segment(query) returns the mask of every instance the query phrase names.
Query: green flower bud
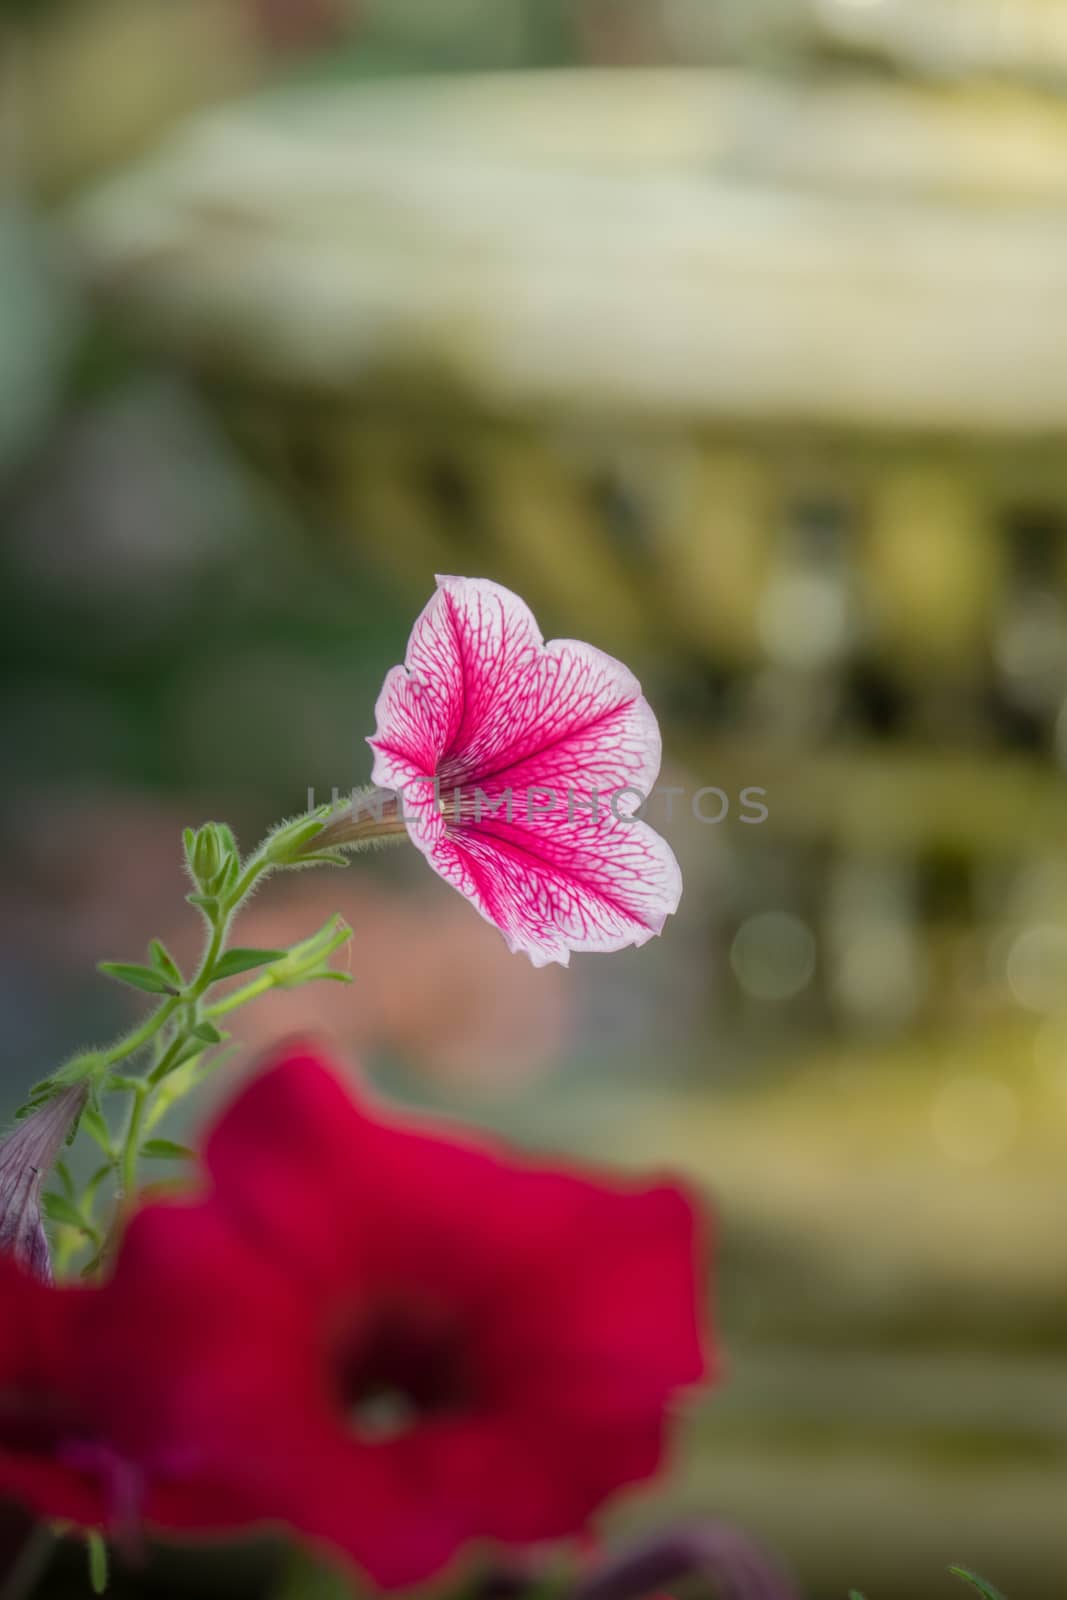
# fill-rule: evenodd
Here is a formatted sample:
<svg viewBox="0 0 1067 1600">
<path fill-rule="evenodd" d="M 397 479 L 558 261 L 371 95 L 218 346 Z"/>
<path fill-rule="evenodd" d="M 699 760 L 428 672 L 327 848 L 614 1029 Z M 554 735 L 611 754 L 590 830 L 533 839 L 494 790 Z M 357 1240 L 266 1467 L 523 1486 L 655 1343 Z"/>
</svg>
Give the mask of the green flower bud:
<svg viewBox="0 0 1067 1600">
<path fill-rule="evenodd" d="M 193 854 L 193 872 L 199 884 L 206 889 L 210 887 L 218 876 L 222 866 L 223 859 L 221 841 L 213 824 L 207 823 L 200 829 L 197 836 Z"/>
<path fill-rule="evenodd" d="M 203 896 L 215 895 L 235 881 L 239 871 L 239 856 L 232 832 L 226 825 L 207 822 L 198 830 L 187 829 L 184 836 L 186 860 L 197 887 Z"/>
</svg>

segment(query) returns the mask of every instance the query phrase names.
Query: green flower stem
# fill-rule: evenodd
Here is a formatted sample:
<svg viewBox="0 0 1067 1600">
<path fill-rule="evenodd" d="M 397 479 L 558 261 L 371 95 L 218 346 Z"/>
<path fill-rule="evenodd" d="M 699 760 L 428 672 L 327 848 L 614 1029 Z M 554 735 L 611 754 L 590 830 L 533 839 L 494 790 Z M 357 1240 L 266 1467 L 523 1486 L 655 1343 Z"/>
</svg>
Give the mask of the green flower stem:
<svg viewBox="0 0 1067 1600">
<path fill-rule="evenodd" d="M 220 912 L 214 923 L 209 941 L 197 973 L 190 985 L 184 991 L 181 998 L 195 1014 L 197 1001 L 212 981 L 215 966 L 225 943 L 234 911 L 240 901 L 236 901 L 225 913 Z"/>
<path fill-rule="evenodd" d="M 241 904 L 248 895 L 259 877 L 270 869 L 271 863 L 266 857 L 270 840 L 264 842 L 249 860 L 232 893 L 232 905 L 234 909 Z M 303 820 L 311 820 L 312 814 L 308 814 Z"/>
<path fill-rule="evenodd" d="M 289 953 L 244 985 L 202 1009 L 201 1018 L 212 1022 L 276 988 L 285 988 L 318 978 L 348 981 L 348 974 L 331 969 L 326 964 L 330 956 L 348 942 L 352 931 L 342 918 L 334 917 L 312 937 L 293 946 Z"/>
<path fill-rule="evenodd" d="M 92 1096 L 83 1124 L 106 1158 L 83 1197 L 87 1237 L 98 1249 L 86 1272 L 91 1272 L 107 1252 L 107 1223 L 96 1231 L 91 1207 L 102 1180 L 114 1172 L 119 1201 L 135 1195 L 144 1143 L 163 1116 L 217 1065 L 222 1053 L 203 1058 L 226 1039 L 213 1022 L 275 988 L 288 988 L 319 979 L 352 981 L 347 973 L 330 967 L 330 958 L 349 940 L 352 931 L 339 916 L 286 951 L 241 951 L 227 964 L 227 944 L 234 919 L 258 883 L 275 872 L 324 864 L 345 865 L 347 854 L 407 836 L 398 796 L 369 788 L 355 796 L 283 822 L 242 862 L 231 829 L 214 821 L 184 832 L 185 861 L 196 891 L 187 897 L 200 911 L 206 925 L 205 947 L 194 974 L 186 980 L 160 939 L 151 940 L 148 964 L 102 962 L 107 975 L 160 998 L 143 1022 L 105 1048 L 78 1055 L 32 1091 L 29 1106 L 41 1104 L 70 1083 L 87 1082 Z M 130 1096 L 121 1136 L 110 1134 L 96 1100 L 100 1092 Z M 204 999 L 213 982 L 261 963 L 265 969 L 223 998 L 207 1003 Z M 113 1071 L 143 1051 L 148 1055 L 139 1075 Z"/>
<path fill-rule="evenodd" d="M 407 831 L 399 796 L 369 787 L 330 808 L 322 831 L 307 846 L 308 853 L 332 849 L 355 851 L 406 838 Z"/>
<path fill-rule="evenodd" d="M 120 1187 L 122 1195 L 128 1199 L 135 1193 L 137 1166 L 140 1147 L 140 1139 L 149 1093 L 147 1086 L 142 1084 L 133 1091 L 128 1119 L 120 1156 Z"/>
<path fill-rule="evenodd" d="M 146 1080 L 153 1088 L 171 1073 L 177 1063 L 178 1057 L 190 1034 L 183 1028 L 176 1033 L 151 1069 Z"/>
<path fill-rule="evenodd" d="M 121 1157 L 120 1185 L 122 1194 L 129 1196 L 135 1192 L 141 1137 L 149 1102 L 155 1089 L 172 1071 L 202 1020 L 200 999 L 214 980 L 216 968 L 224 950 L 235 915 L 255 884 L 269 869 L 269 839 L 249 860 L 233 888 L 220 902 L 216 911 L 208 916 L 210 934 L 196 974 L 178 996 L 164 1002 L 156 1014 L 157 1019 L 165 1012 L 164 1023 L 180 1008 L 183 1014 L 181 1023 L 142 1084 L 134 1091 Z"/>
<path fill-rule="evenodd" d="M 137 1052 L 153 1039 L 166 1024 L 180 1003 L 180 997 L 170 997 L 159 1006 L 138 1029 L 118 1041 L 102 1053 L 102 1060 L 108 1066 L 113 1066 Z"/>
<path fill-rule="evenodd" d="M 197 891 L 187 897 L 200 911 L 208 928 L 205 946 L 194 974 L 186 981 L 160 940 L 151 941 L 149 967 L 122 962 L 101 964 L 109 975 L 150 993 L 164 994 L 143 1022 L 105 1048 L 80 1055 L 35 1088 L 29 1105 L 40 1104 L 72 1082 L 88 1082 L 93 1098 L 84 1124 L 107 1158 L 86 1192 L 86 1216 L 91 1221 L 88 1203 L 103 1177 L 114 1171 L 119 1200 L 135 1195 L 143 1143 L 162 1116 L 216 1065 L 221 1053 L 205 1063 L 204 1056 L 224 1040 L 212 1022 L 276 987 L 290 987 L 321 978 L 350 981 L 348 974 L 330 968 L 329 959 L 351 936 L 351 930 L 339 916 L 285 952 L 240 951 L 237 963 L 226 964 L 227 944 L 235 918 L 257 884 L 274 872 L 325 863 L 346 864 L 337 847 L 316 850 L 316 840 L 342 808 L 323 807 L 277 826 L 242 864 L 232 832 L 222 824 L 208 823 L 185 832 L 186 863 Z M 100 1092 L 127 1094 L 130 1098 L 121 1137 L 109 1135 L 95 1098 Z M 207 1005 L 203 997 L 218 978 L 255 965 L 257 957 L 269 965 L 262 972 L 225 997 Z M 145 1050 L 149 1059 L 140 1076 L 121 1075 L 113 1070 Z M 89 1272 L 106 1252 L 106 1228 L 94 1239 L 87 1227 L 86 1236 L 99 1247 Z M 348 847 L 359 848 L 367 841 L 365 825 Z M 390 832 L 396 825 L 389 815 L 382 818 L 382 832 Z"/>
<path fill-rule="evenodd" d="M 272 971 L 268 971 L 227 995 L 222 999 L 204 1007 L 202 1015 L 205 1019 L 213 1021 L 224 1016 L 273 989 L 280 986 Z"/>
</svg>

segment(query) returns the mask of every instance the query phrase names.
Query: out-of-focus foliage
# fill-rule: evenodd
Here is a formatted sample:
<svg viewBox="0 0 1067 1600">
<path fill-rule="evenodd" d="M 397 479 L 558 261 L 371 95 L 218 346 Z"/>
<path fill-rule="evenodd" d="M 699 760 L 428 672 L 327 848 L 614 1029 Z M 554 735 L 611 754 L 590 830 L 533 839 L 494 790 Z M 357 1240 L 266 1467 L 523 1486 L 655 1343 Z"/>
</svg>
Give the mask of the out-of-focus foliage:
<svg viewBox="0 0 1067 1600">
<path fill-rule="evenodd" d="M 12 205 L 0 212 L 0 370 L 3 374 L 3 404 L 0 408 L 0 482 L 14 471 L 40 435 L 57 407 L 65 367 L 76 332 L 76 305 L 58 277 L 40 233 L 25 212 Z"/>
</svg>

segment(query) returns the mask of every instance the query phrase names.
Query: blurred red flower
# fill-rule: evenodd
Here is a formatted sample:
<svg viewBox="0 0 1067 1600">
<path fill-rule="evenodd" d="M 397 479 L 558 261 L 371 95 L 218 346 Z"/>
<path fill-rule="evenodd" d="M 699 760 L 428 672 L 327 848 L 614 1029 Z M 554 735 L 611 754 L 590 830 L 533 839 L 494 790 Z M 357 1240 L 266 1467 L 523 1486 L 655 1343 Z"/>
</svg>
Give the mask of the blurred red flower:
<svg viewBox="0 0 1067 1600">
<path fill-rule="evenodd" d="M 314 1046 L 292 1046 L 246 1089 L 210 1135 L 204 1157 L 215 1188 L 203 1204 L 277 1267 L 280 1296 L 303 1307 L 304 1339 L 289 1348 L 275 1345 L 278 1500 L 264 1509 L 347 1553 L 381 1586 L 399 1586 L 429 1577 L 469 1541 L 485 1538 L 518 1545 L 576 1534 L 612 1490 L 654 1474 L 661 1462 L 670 1400 L 710 1370 L 703 1331 L 702 1226 L 691 1201 L 675 1186 L 636 1187 L 540 1165 L 444 1126 L 357 1106 L 341 1078 Z"/>
<path fill-rule="evenodd" d="M 261 1449 L 272 1449 L 269 1408 L 263 1404 L 277 1378 L 272 1346 L 283 1320 L 298 1321 L 277 1290 L 277 1281 L 209 1211 L 190 1207 L 156 1207 L 135 1216 L 126 1231 L 113 1275 L 100 1287 L 51 1287 L 29 1274 L 11 1255 L 0 1255 L 0 1500 L 14 1499 L 42 1516 L 105 1529 L 122 1542 L 135 1543 L 142 1525 L 202 1532 L 244 1526 L 259 1520 L 261 1498 L 248 1448 L 258 1412 Z M 239 1289 L 241 1316 L 235 1315 L 234 1295 Z M 260 1337 L 248 1337 L 258 1319 Z"/>
<path fill-rule="evenodd" d="M 10 1269 L 0 1330 L 0 1489 L 51 1515 L 114 1526 L 137 1518 L 166 1527 L 205 1528 L 275 1520 L 346 1554 L 383 1588 L 427 1579 L 473 1540 L 517 1546 L 578 1534 L 611 1492 L 655 1473 L 661 1463 L 671 1400 L 709 1372 L 701 1272 L 702 1226 L 692 1203 L 675 1185 L 634 1186 L 537 1164 L 443 1126 L 363 1108 L 315 1046 L 290 1046 L 244 1090 L 208 1137 L 203 1158 L 213 1187 L 201 1200 L 148 1205 L 128 1227 L 113 1279 L 97 1290 L 49 1290 Z"/>
</svg>

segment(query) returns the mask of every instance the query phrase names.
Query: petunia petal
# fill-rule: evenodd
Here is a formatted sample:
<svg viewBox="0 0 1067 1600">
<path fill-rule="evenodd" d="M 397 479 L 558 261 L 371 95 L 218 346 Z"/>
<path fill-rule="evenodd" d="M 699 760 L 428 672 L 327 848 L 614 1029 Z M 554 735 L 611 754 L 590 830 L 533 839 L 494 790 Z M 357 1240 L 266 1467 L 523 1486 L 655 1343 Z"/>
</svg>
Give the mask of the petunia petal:
<svg viewBox="0 0 1067 1600">
<path fill-rule="evenodd" d="M 75 1296 L 47 1287 L 7 1255 L 0 1258 L 0 1498 L 14 1498 L 42 1514 L 91 1523 L 102 1521 L 106 1506 L 98 1484 L 61 1461 L 56 1446 L 86 1424 L 81 1399 L 70 1385 L 77 1342 L 71 1318 Z"/>
<path fill-rule="evenodd" d="M 278 1511 L 307 1534 L 346 1552 L 378 1585 L 392 1588 L 424 1580 L 469 1542 L 486 1538 L 521 1544 L 572 1534 L 619 1487 L 653 1474 L 662 1458 L 668 1400 L 711 1366 L 703 1335 L 702 1228 L 697 1207 L 674 1185 L 642 1187 L 521 1159 L 489 1139 L 461 1136 L 447 1124 L 357 1105 L 316 1045 L 304 1041 L 255 1079 L 216 1127 L 206 1147 L 215 1190 L 208 1202 L 293 1280 L 312 1326 L 380 1299 L 447 1308 L 459 1327 L 477 1383 L 478 1403 L 456 1416 L 432 1417 L 395 1439 L 370 1443 L 350 1429 L 299 1371 L 280 1383 L 287 1459 L 302 1464 L 278 1482 Z M 316 1190 L 314 1229 L 340 1243 L 327 1247 L 305 1232 L 312 1219 L 301 1192 Z"/>
<path fill-rule="evenodd" d="M 630 784 L 646 793 L 658 775 L 661 753 L 658 726 L 635 677 L 623 664 L 589 644 L 559 639 L 545 645 L 532 613 L 516 594 L 488 580 L 438 577 L 438 591 L 414 625 L 404 667 L 391 671 L 377 706 L 378 728 L 370 743 L 376 752 L 373 782 L 399 788 L 413 776 L 437 774 L 443 786 L 480 783 L 516 770 L 520 782 L 578 785 L 583 793 Z"/>
<path fill-rule="evenodd" d="M 627 826 L 658 775 L 662 752 L 658 725 L 634 675 L 621 663 L 592 646 L 569 639 L 544 643 L 533 616 L 518 596 L 490 581 L 443 576 L 411 635 L 405 666 L 390 672 L 378 702 L 373 782 L 402 792 L 409 834 L 437 872 L 504 933 L 511 949 L 525 951 L 536 965 L 568 961 L 570 950 L 609 951 L 643 943 L 659 931 L 680 900 L 681 875 L 670 847 L 643 822 Z"/>
<path fill-rule="evenodd" d="M 111 1278 L 94 1289 L 48 1289 L 0 1258 L 0 1492 L 75 1522 L 121 1526 L 122 1513 L 153 1526 L 203 1532 L 278 1522 L 346 1554 L 383 1588 L 422 1582 L 481 1539 L 523 1544 L 577 1533 L 612 1492 L 657 1470 L 675 1393 L 705 1372 L 699 1209 L 674 1185 L 643 1187 L 518 1156 L 489 1138 L 464 1136 L 442 1121 L 389 1114 L 358 1101 L 318 1046 L 306 1041 L 283 1049 L 221 1117 L 206 1145 L 209 1186 L 201 1198 L 149 1205 L 129 1222 Z M 409 1398 L 416 1409 L 413 1425 L 386 1440 L 349 1421 L 353 1355 L 368 1359 L 382 1315 L 413 1349 Z M 423 1395 L 419 1375 L 455 1370 L 460 1380 L 441 1403 Z"/>
<path fill-rule="evenodd" d="M 512 950 L 525 952 L 536 967 L 555 961 L 567 966 L 571 951 L 612 951 L 643 944 L 662 931 L 666 918 L 678 908 L 682 887 L 680 867 L 667 841 L 645 823 L 602 811 L 595 817 L 572 806 L 569 817 L 564 804 L 544 814 L 529 806 L 525 818 L 513 810 L 512 819 L 485 816 L 477 823 L 448 824 L 425 787 L 407 805 L 409 835 L 437 872 L 473 903 L 482 916 L 500 929 Z"/>
<path fill-rule="evenodd" d="M 269 1054 L 247 1086 L 211 1128 L 204 1145 L 204 1162 L 213 1180 L 219 1212 L 247 1242 L 305 1283 L 308 1294 L 353 1280 L 359 1270 L 358 1245 L 365 1174 L 360 1156 L 366 1124 L 339 1075 L 327 1066 L 322 1050 L 311 1040 L 293 1039 Z"/>
</svg>

